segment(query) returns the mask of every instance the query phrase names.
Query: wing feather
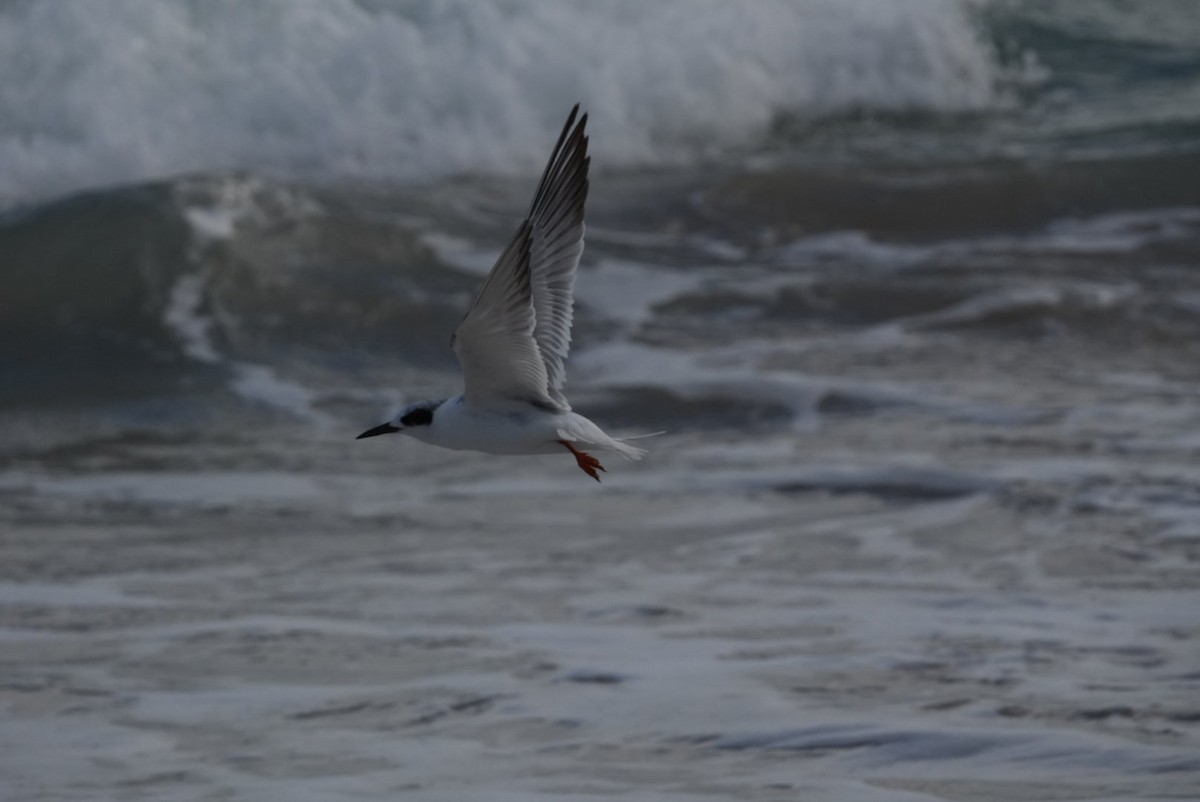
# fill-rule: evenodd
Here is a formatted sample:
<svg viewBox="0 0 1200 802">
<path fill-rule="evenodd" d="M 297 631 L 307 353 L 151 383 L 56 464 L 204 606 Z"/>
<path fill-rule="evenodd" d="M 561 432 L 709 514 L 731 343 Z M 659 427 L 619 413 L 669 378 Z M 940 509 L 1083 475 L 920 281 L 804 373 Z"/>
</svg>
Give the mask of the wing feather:
<svg viewBox="0 0 1200 802">
<path fill-rule="evenodd" d="M 530 229 L 528 223 L 523 223 L 514 238 L 498 260 L 452 339 L 452 346 L 463 369 L 468 400 L 483 405 L 494 405 L 500 400 L 548 405 L 552 403 L 546 392 L 547 382 L 545 366 L 533 335 L 536 323 L 529 274 Z"/>
<path fill-rule="evenodd" d="M 561 390 L 565 380 L 565 360 L 569 354 L 573 316 L 573 290 L 578 263 L 583 250 L 584 218 L 590 160 L 587 154 L 586 113 L 575 126 L 576 106 L 564 127 L 533 201 L 528 219 L 531 224 L 533 241 L 531 246 L 533 296 L 537 319 L 534 335 L 546 365 L 550 397 L 564 406 L 568 405 Z"/>
<path fill-rule="evenodd" d="M 494 404 L 500 399 L 518 400 L 561 410 L 570 408 L 562 392 L 571 339 L 574 279 L 583 249 L 584 210 L 588 189 L 587 114 L 576 120 L 580 107 L 576 105 L 566 122 L 539 183 L 528 216 L 492 270 L 451 341 L 463 369 L 467 398 L 481 404 Z"/>
</svg>

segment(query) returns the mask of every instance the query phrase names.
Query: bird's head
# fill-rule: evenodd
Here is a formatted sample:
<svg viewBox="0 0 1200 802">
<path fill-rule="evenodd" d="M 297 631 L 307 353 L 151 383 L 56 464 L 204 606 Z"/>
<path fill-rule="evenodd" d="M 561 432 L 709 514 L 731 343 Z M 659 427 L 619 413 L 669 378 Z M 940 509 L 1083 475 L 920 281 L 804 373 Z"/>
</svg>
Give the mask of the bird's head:
<svg viewBox="0 0 1200 802">
<path fill-rule="evenodd" d="M 389 420 L 358 435 L 356 439 L 361 439 L 374 436 L 417 429 L 432 425 L 434 412 L 444 402 L 441 400 L 416 402 L 405 407 Z"/>
</svg>

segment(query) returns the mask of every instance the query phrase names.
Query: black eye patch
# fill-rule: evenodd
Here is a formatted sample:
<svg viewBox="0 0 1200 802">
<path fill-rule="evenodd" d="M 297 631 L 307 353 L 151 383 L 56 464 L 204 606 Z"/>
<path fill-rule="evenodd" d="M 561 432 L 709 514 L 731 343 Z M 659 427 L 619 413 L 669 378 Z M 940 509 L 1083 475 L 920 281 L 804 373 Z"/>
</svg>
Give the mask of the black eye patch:
<svg viewBox="0 0 1200 802">
<path fill-rule="evenodd" d="M 419 408 L 408 413 L 401 418 L 400 423 L 406 427 L 410 427 L 428 425 L 432 424 L 433 412 L 430 408 Z"/>
</svg>

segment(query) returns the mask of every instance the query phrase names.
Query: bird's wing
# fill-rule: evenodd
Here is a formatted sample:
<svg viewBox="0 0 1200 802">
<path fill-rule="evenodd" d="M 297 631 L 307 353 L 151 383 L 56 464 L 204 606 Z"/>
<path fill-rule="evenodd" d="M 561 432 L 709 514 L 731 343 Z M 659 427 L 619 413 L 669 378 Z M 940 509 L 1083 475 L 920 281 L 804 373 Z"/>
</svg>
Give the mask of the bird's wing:
<svg viewBox="0 0 1200 802">
<path fill-rule="evenodd" d="M 531 228 L 531 274 L 536 323 L 534 335 L 546 366 L 550 396 L 565 406 L 561 390 L 565 380 L 565 362 L 569 353 L 573 315 L 573 291 L 577 269 L 584 246 L 584 211 L 589 186 L 588 175 L 590 159 L 587 154 L 586 113 L 575 126 L 578 104 L 566 122 L 535 195 L 528 218 Z"/>
<path fill-rule="evenodd" d="M 576 270 L 583 247 L 583 217 L 588 185 L 586 114 L 576 123 L 577 105 L 569 116 L 535 194 L 530 213 L 496 263 L 452 339 L 452 345 L 463 369 L 467 399 L 484 406 L 505 398 L 565 410 L 570 408 L 561 391 L 565 378 L 565 360 L 569 352 L 573 314 L 573 289 Z"/>
</svg>

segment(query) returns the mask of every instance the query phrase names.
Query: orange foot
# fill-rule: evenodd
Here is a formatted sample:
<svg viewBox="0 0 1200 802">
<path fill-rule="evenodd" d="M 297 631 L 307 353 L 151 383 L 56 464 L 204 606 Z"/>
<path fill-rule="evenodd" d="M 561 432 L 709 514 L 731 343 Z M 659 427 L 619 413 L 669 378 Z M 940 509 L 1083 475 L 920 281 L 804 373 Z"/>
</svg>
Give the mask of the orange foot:
<svg viewBox="0 0 1200 802">
<path fill-rule="evenodd" d="M 557 441 L 567 448 L 575 457 L 579 468 L 598 482 L 601 480 L 596 470 L 607 472 L 606 470 L 597 458 L 585 452 L 579 451 L 568 442 L 564 440 Z"/>
</svg>

